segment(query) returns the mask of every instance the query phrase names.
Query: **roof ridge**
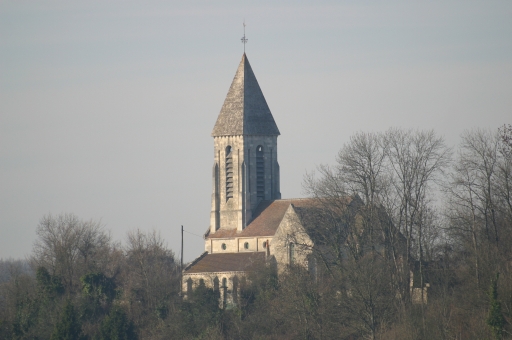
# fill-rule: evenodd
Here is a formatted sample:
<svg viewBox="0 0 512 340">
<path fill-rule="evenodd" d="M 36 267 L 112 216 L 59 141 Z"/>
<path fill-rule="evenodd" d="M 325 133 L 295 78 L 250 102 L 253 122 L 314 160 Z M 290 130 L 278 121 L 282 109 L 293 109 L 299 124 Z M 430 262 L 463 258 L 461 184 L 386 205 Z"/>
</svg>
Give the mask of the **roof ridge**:
<svg viewBox="0 0 512 340">
<path fill-rule="evenodd" d="M 303 197 L 301 198 L 296 198 L 280 199 L 283 200 L 288 200 L 292 201 L 293 199 L 293 201 L 298 200 L 313 200 L 317 198 L 311 197 Z"/>
<path fill-rule="evenodd" d="M 209 253 L 206 251 L 204 252 L 190 263 L 181 271 L 184 272 L 201 260 L 204 257 Z"/>
</svg>

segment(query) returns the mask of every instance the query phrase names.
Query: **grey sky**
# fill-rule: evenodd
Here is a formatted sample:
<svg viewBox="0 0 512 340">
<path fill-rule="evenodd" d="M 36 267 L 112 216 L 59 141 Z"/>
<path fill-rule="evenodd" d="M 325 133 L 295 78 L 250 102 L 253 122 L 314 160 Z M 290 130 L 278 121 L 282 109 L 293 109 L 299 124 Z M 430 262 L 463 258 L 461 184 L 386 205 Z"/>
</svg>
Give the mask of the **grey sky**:
<svg viewBox="0 0 512 340">
<path fill-rule="evenodd" d="M 434 129 L 454 146 L 462 130 L 475 127 L 494 128 L 512 121 L 512 1 L 296 1 L 154 1 L 6 1 L 0 2 L 0 258 L 22 257 L 30 253 L 39 219 L 45 214 L 71 212 L 85 219 L 100 219 L 120 242 L 128 229 L 158 230 L 175 252 L 179 252 L 180 225 L 201 236 L 209 225 L 213 141 L 211 132 L 244 50 L 240 41 L 244 17 L 247 24 L 247 55 L 282 135 L 278 138 L 282 198 L 300 197 L 302 176 L 320 163 L 331 163 L 340 147 L 356 131 L 379 131 L 394 127 Z M 203 250 L 203 239 L 186 233 L 185 261 L 191 260 Z"/>
</svg>

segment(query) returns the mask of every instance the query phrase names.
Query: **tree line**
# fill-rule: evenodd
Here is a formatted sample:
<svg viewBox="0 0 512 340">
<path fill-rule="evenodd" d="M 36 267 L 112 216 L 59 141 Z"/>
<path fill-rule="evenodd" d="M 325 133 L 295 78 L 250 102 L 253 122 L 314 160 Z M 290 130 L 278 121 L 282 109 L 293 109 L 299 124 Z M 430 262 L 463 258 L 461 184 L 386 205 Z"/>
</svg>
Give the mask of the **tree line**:
<svg viewBox="0 0 512 340">
<path fill-rule="evenodd" d="M 334 165 L 324 165 L 304 177 L 304 192 L 321 203 L 318 209 L 303 216 L 308 234 L 313 235 L 315 243 L 309 261 L 316 263 L 315 271 L 293 265 L 279 276 L 270 265 L 250 274 L 240 293 L 237 307 L 220 309 L 218 292 L 200 286 L 184 300 L 180 296 L 180 266 L 173 253 L 157 233 L 128 232 L 126 245 L 115 242 L 101 223 L 81 219 L 71 214 L 44 216 L 37 227 L 37 239 L 28 260 L 0 260 L 0 339 L 385 339 L 499 339 L 511 337 L 512 293 L 512 126 L 504 126 L 496 131 L 476 129 L 464 132 L 456 149 L 447 148 L 443 138 L 432 131 L 393 129 L 377 133 L 358 132 L 340 149 Z M 346 197 L 358 197 L 357 215 L 347 214 Z"/>
</svg>

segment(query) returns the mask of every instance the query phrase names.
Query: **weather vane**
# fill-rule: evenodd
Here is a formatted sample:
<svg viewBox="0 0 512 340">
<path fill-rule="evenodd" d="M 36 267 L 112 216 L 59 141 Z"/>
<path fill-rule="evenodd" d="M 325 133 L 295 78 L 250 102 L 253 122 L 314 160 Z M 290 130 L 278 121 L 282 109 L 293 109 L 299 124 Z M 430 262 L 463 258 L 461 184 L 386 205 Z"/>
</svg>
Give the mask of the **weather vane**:
<svg viewBox="0 0 512 340">
<path fill-rule="evenodd" d="M 245 19 L 243 23 L 244 30 L 244 34 L 242 38 L 241 37 L 241 41 L 244 45 L 244 55 L 245 53 L 245 44 L 246 44 L 248 40 L 245 35 L 245 28 L 246 24 L 245 23 Z"/>
</svg>

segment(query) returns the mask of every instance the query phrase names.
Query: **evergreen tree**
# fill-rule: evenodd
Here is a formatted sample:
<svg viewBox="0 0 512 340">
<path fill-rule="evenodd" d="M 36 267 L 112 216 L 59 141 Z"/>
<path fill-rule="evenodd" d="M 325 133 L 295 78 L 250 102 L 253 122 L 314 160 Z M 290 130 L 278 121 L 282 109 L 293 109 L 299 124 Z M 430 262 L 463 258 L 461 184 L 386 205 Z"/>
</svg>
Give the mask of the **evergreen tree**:
<svg viewBox="0 0 512 340">
<path fill-rule="evenodd" d="M 501 304 L 498 299 L 497 282 L 499 277 L 499 273 L 498 273 L 495 280 L 492 280 L 489 294 L 490 302 L 490 308 L 487 320 L 486 320 L 489 327 L 490 327 L 495 339 L 501 339 L 503 334 L 503 330 L 505 322 L 501 309 Z"/>
<path fill-rule="evenodd" d="M 81 325 L 79 321 L 76 313 L 74 307 L 68 299 L 64 308 L 61 319 L 56 325 L 53 333 L 50 340 L 69 340 L 84 339 L 81 329 Z"/>
<path fill-rule="evenodd" d="M 47 296 L 52 298 L 56 296 L 64 293 L 64 287 L 59 277 L 54 275 L 52 276 L 45 267 L 39 266 L 36 272 L 36 279 L 37 283 L 41 290 Z"/>
<path fill-rule="evenodd" d="M 110 303 L 115 297 L 116 291 L 116 286 L 113 278 L 108 278 L 102 273 L 90 273 L 79 278 L 82 283 L 82 292 L 86 295 L 96 300 L 105 300 Z"/>
<path fill-rule="evenodd" d="M 114 306 L 110 313 L 103 321 L 101 325 L 101 339 L 106 340 L 133 340 L 137 339 L 136 332 L 135 334 L 133 322 L 129 320 L 125 312 L 120 307 Z"/>
<path fill-rule="evenodd" d="M 181 320 L 182 328 L 190 335 L 197 337 L 209 329 L 209 327 L 219 324 L 223 310 L 219 308 L 219 292 L 207 287 L 203 284 L 201 284 L 188 294 L 188 299 L 181 304 Z"/>
</svg>

